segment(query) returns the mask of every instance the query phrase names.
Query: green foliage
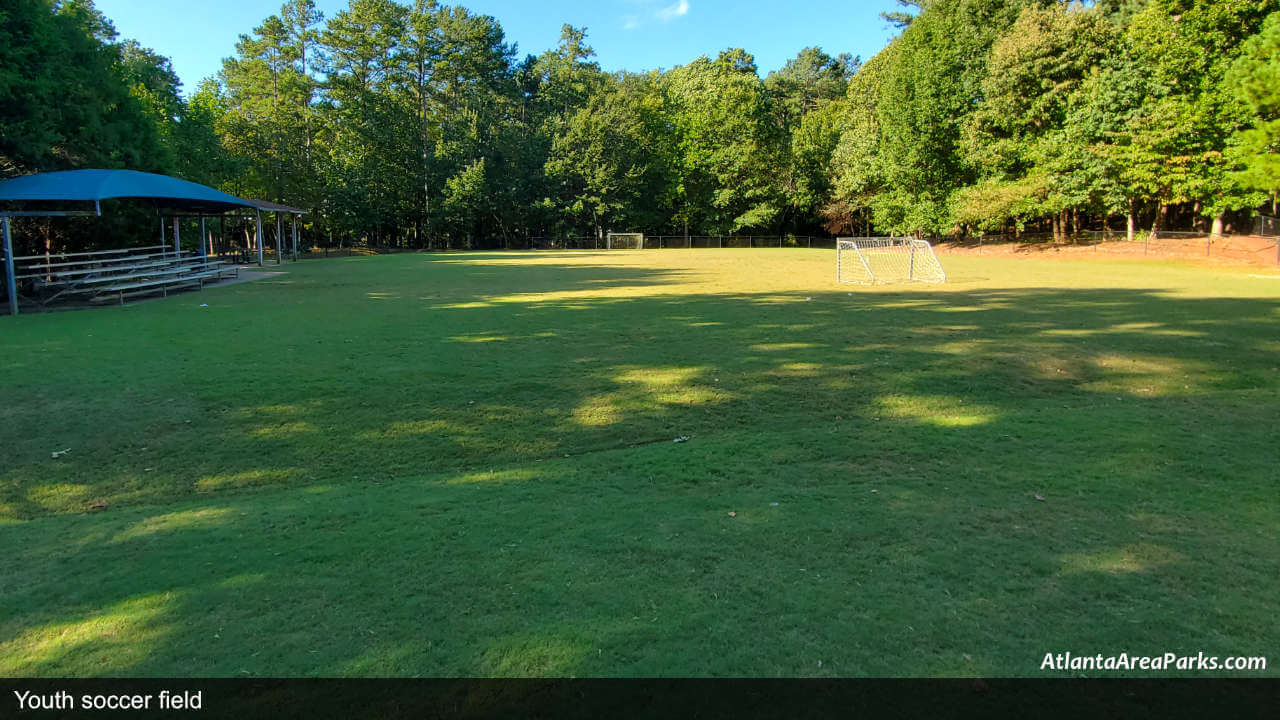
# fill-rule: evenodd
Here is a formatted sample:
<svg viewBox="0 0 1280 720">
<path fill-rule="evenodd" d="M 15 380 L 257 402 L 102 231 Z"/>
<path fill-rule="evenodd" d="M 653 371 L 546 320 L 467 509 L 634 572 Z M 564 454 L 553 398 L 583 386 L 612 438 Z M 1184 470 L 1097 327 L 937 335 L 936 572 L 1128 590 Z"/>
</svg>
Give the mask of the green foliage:
<svg viewBox="0 0 1280 720">
<path fill-rule="evenodd" d="M 762 80 L 750 54 L 739 48 L 645 75 L 602 73 L 584 29 L 564 24 L 556 48 L 518 60 L 497 19 L 432 0 L 353 0 L 327 20 L 310 0 L 290 0 L 241 39 L 220 73 L 185 98 L 167 59 L 116 34 L 88 0 L 15 0 L 0 18 L 0 174 L 69 167 L 132 167 L 170 172 L 234 192 L 308 207 L 311 230 L 347 241 L 422 247 L 490 247 L 540 236 L 643 230 L 650 233 L 851 232 L 945 234 L 1049 227 L 1059 233 L 1114 217 L 1222 226 L 1280 191 L 1279 20 L 1264 21 L 1280 0 L 1114 0 L 1085 4 L 1052 0 L 907 0 L 889 18 L 902 32 L 868 62 L 809 46 Z"/>
<path fill-rule="evenodd" d="M 127 74 L 141 65 L 129 63 L 135 46 L 121 46 L 109 21 L 87 0 L 13 0 L 0 9 L 0 175 L 86 167 L 123 168 L 151 171 L 168 171 L 170 160 L 154 118 L 157 110 L 144 102 L 165 103 L 160 97 L 141 100 L 130 93 L 133 78 Z"/>
<path fill-rule="evenodd" d="M 1280 190 L 1280 12 L 1268 16 L 1261 32 L 1247 40 L 1239 57 L 1228 71 L 1227 89 L 1242 100 L 1248 112 L 1247 124 L 1234 135 L 1231 151 L 1242 167 L 1232 175 L 1244 188 L 1264 192 L 1274 198 Z"/>
<path fill-rule="evenodd" d="M 965 159 L 982 180 L 973 186 L 959 190 L 952 200 L 957 222 L 996 231 L 1011 222 L 1020 225 L 1033 218 L 1056 214 L 1089 201 L 1086 183 L 1088 158 L 1064 127 L 1071 97 L 1089 73 L 1096 70 L 1115 38 L 1111 25 L 1096 13 L 1076 7 L 1055 5 L 1023 8 L 1013 26 L 992 45 L 988 69 L 981 86 L 983 102 L 966 119 L 962 143 Z"/>
<path fill-rule="evenodd" d="M 986 73 L 988 53 L 999 29 L 1011 25 L 1023 4 L 1015 0 L 940 0 L 930 4 L 893 43 L 898 46 L 889 57 L 874 90 L 877 136 L 877 164 L 883 189 L 871 197 L 871 208 L 877 224 L 895 233 L 947 233 L 955 226 L 949 206 L 950 194 L 970 180 L 973 172 L 965 165 L 961 152 L 961 129 L 980 92 Z"/>
<path fill-rule="evenodd" d="M 1149 0 L 1096 0 L 1093 4 L 1100 14 L 1118 27 L 1122 28 L 1128 24 L 1129 20 L 1146 6 Z"/>
<path fill-rule="evenodd" d="M 820 212 L 832 193 L 829 168 L 840 141 L 848 109 L 844 99 L 839 99 L 827 103 L 805 114 L 798 127 L 791 133 L 786 174 L 782 177 L 784 197 L 789 198 L 792 212 L 807 220 Z"/>
<path fill-rule="evenodd" d="M 834 198 L 820 210 L 831 232 L 846 234 L 853 232 L 855 220 L 859 215 L 864 222 L 869 219 L 871 203 L 885 189 L 883 161 L 880 151 L 878 113 L 878 94 L 883 75 L 896 65 L 896 56 L 902 46 L 900 42 L 894 41 L 864 65 L 850 82 L 837 143 L 832 152 L 829 176 Z"/>
<path fill-rule="evenodd" d="M 201 83 L 194 94 L 184 104 L 180 121 L 173 130 L 176 172 L 181 177 L 210 186 L 231 185 L 232 179 L 244 176 L 247 165 L 244 158 L 233 155 L 223 143 L 223 137 L 220 131 L 228 112 L 227 99 L 216 81 L 210 78 Z"/>
<path fill-rule="evenodd" d="M 881 231 L 941 233 L 1050 224 L 1055 232 L 1066 232 L 1067 218 L 1090 212 L 1100 220 L 1120 212 L 1134 218 L 1145 209 L 1158 225 L 1173 206 L 1214 219 L 1217 229 L 1226 213 L 1256 205 L 1260 190 L 1275 188 L 1266 178 L 1265 127 L 1253 122 L 1226 82 L 1226 70 L 1277 3 L 1236 0 L 1163 0 L 1099 3 L 1089 8 L 1055 1 L 941 0 L 923 5 L 898 38 L 867 65 L 851 85 L 848 115 L 832 163 L 832 214 L 867 212 Z"/>
<path fill-rule="evenodd" d="M 815 46 L 802 50 L 781 69 L 769 74 L 764 81 L 769 104 L 784 147 L 778 159 L 778 183 L 784 202 L 785 221 L 780 224 L 795 228 L 812 227 L 831 193 L 828 171 L 847 109 L 841 101 L 847 93 L 849 82 L 859 69 L 860 60 L 847 54 L 831 57 Z"/>
<path fill-rule="evenodd" d="M 225 145 L 236 155 L 247 160 L 247 173 L 234 184 L 241 193 L 274 201 L 307 204 L 318 190 L 312 147 L 318 127 L 314 102 L 318 85 L 312 74 L 317 62 L 317 27 L 322 19 L 311 0 L 290 0 L 278 15 L 270 16 L 249 35 L 241 35 L 236 56 L 225 61 L 220 77 L 226 93 L 226 112 L 220 119 Z"/>
<path fill-rule="evenodd" d="M 1242 41 L 1260 28 L 1266 9 L 1280 6 L 1276 1 L 1246 2 L 1239 0 L 1154 0 L 1132 19 L 1124 37 L 1122 65 L 1142 90 L 1120 135 L 1121 174 L 1138 196 L 1153 200 L 1162 208 L 1175 203 L 1198 202 L 1204 214 L 1219 217 L 1226 211 L 1255 204 L 1257 197 L 1240 187 L 1228 170 L 1225 152 L 1232 134 L 1243 122 L 1239 101 L 1228 92 L 1223 78 Z"/>
<path fill-rule="evenodd" d="M 771 115 L 765 88 L 757 73 L 753 58 L 740 48 L 722 52 L 714 61 L 703 57 L 662 75 L 666 109 L 675 135 L 679 159 L 679 180 L 676 190 L 676 219 L 715 234 L 736 232 L 743 229 L 769 227 L 782 208 L 775 172 L 781 157 L 781 135 L 770 121 Z"/>
<path fill-rule="evenodd" d="M 562 129 L 555 137 L 546 168 L 547 176 L 562 185 L 560 196 L 568 199 L 567 212 L 577 220 L 576 225 L 591 227 L 599 234 L 609 231 L 652 230 L 660 227 L 668 209 L 674 148 L 665 130 L 661 92 L 652 76 L 624 76 L 605 91 L 594 94 L 588 103 L 568 117 Z"/>
<path fill-rule="evenodd" d="M 848 83 L 860 66 L 860 59 L 847 54 L 831 57 L 815 46 L 802 49 L 797 56 L 787 61 L 783 68 L 769 74 L 763 82 L 772 102 L 772 107 L 781 125 L 789 131 L 793 130 L 807 114 L 846 94 Z"/>
</svg>

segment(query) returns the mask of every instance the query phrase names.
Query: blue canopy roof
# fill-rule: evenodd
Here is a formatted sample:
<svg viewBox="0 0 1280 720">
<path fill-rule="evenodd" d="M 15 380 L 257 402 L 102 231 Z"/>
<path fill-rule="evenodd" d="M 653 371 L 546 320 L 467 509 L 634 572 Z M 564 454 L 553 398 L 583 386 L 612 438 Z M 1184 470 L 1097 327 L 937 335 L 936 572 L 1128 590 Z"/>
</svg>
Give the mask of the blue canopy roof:
<svg viewBox="0 0 1280 720">
<path fill-rule="evenodd" d="M 162 175 L 126 170 L 107 170 L 88 169 L 34 174 L 0 181 L 0 203 L 43 203 L 94 202 L 107 199 L 124 198 L 150 199 L 163 207 L 186 210 L 223 211 L 236 208 L 252 207 L 251 203 L 207 186 Z"/>
</svg>

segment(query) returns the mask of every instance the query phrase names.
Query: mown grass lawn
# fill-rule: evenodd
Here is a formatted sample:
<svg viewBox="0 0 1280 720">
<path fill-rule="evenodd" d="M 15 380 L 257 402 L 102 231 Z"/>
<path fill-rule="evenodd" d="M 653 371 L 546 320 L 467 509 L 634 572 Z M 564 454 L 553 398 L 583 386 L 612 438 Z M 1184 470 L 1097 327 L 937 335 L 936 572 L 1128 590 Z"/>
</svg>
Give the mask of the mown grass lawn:
<svg viewBox="0 0 1280 720">
<path fill-rule="evenodd" d="M 408 255 L 303 262 L 255 282 L 118 308 L 0 319 L 0 676 L 613 675 L 707 676 L 1038 675 L 1045 653 L 1274 655 L 1280 639 L 1280 295 L 1280 271 L 1190 268 L 1146 263 L 943 257 L 952 279 L 946 286 L 864 289 L 834 284 L 830 250 L 681 251 Z"/>
</svg>

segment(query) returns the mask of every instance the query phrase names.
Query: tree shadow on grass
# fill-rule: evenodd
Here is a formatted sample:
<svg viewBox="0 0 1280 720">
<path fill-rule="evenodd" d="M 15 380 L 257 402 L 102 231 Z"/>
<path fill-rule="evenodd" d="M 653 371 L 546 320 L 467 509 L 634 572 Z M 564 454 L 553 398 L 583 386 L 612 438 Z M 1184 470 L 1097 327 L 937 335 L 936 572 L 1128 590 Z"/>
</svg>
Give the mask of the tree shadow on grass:
<svg viewBox="0 0 1280 720">
<path fill-rule="evenodd" d="M 219 393 L 217 370 L 191 371 L 172 403 L 145 402 L 116 421 L 127 431 L 193 416 L 191 435 L 156 443 L 145 476 L 126 453 L 115 466 L 101 457 L 118 436 L 76 450 L 60 474 L 41 462 L 9 471 L 8 512 L 22 518 L 81 509 L 93 497 L 113 504 L 101 515 L 50 517 L 0 527 L 0 542 L 14 550 L 0 562 L 0 674 L 285 675 L 1038 675 L 1045 652 L 1263 655 L 1279 640 L 1270 621 L 1280 553 L 1274 441 L 1277 300 L 1179 297 L 1146 290 L 992 290 L 596 297 L 514 303 L 505 288 L 528 292 L 520 267 L 491 266 L 486 277 L 501 292 L 440 288 L 453 304 L 410 294 L 322 329 L 276 319 L 271 334 L 253 337 L 255 355 L 292 361 L 286 375 L 273 364 L 239 367 L 249 391 Z M 623 277 L 573 266 L 571 291 Z M 631 269 L 625 283 L 669 282 Z M 329 378 L 350 362 L 348 384 Z M 203 343 L 196 327 L 178 345 Z M 89 402 L 82 422 L 102 422 Z M 124 351 L 108 343 L 97 360 Z M 305 345 L 306 365 L 290 354 Z"/>
</svg>

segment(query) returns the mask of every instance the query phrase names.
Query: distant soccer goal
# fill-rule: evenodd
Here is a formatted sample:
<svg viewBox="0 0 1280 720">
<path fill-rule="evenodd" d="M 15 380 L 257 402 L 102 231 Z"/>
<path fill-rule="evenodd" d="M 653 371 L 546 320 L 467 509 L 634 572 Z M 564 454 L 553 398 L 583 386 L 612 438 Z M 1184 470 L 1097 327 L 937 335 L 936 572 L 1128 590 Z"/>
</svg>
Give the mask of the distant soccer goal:
<svg viewBox="0 0 1280 720">
<path fill-rule="evenodd" d="M 607 242 L 606 247 L 609 249 L 643 249 L 644 245 L 644 233 L 614 233 L 612 232 L 607 234 Z"/>
<path fill-rule="evenodd" d="M 873 284 L 916 282 L 942 283 L 946 281 L 946 275 L 931 246 L 927 241 L 908 237 L 866 237 L 862 238 L 837 238 L 836 271 L 837 281 L 842 283 Z"/>
</svg>

